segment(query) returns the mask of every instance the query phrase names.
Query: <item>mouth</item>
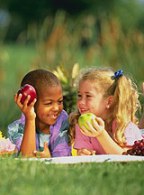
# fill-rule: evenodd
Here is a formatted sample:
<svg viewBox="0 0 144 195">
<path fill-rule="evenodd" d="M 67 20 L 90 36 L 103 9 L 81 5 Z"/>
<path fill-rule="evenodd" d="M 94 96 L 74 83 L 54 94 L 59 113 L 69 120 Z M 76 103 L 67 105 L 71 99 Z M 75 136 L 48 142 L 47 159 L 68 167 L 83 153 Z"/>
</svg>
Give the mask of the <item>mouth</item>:
<svg viewBox="0 0 144 195">
<path fill-rule="evenodd" d="M 59 114 L 58 113 L 56 114 L 52 114 L 51 117 L 54 121 L 55 120 L 58 118 Z"/>
<path fill-rule="evenodd" d="M 81 108 L 80 110 L 79 108 L 80 113 L 83 114 L 88 112 L 88 110 L 86 109 Z"/>
</svg>

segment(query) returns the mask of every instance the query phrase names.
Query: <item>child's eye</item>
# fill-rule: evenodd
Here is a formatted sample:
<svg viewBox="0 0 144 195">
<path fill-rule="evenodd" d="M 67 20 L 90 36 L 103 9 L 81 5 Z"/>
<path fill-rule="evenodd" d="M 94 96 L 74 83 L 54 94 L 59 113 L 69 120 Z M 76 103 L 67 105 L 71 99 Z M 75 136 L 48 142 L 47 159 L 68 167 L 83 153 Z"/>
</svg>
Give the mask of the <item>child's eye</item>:
<svg viewBox="0 0 144 195">
<path fill-rule="evenodd" d="M 63 100 L 61 100 L 57 102 L 60 104 L 63 104 Z"/>
<path fill-rule="evenodd" d="M 86 97 L 93 97 L 91 95 L 87 95 Z"/>
<path fill-rule="evenodd" d="M 82 95 L 80 94 L 77 95 L 78 99 L 81 99 Z"/>
<path fill-rule="evenodd" d="M 44 105 L 48 106 L 52 105 L 52 102 L 46 102 L 48 103 L 44 103 Z"/>
</svg>

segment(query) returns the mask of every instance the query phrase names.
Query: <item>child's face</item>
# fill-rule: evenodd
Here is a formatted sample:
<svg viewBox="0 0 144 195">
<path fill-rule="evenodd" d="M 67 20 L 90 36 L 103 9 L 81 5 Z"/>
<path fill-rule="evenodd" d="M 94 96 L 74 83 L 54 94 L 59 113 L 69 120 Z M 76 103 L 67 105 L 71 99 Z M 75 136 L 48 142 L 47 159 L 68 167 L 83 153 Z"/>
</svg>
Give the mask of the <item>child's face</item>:
<svg viewBox="0 0 144 195">
<path fill-rule="evenodd" d="M 48 87 L 41 91 L 37 101 L 35 109 L 36 111 L 37 116 L 36 121 L 38 126 L 42 128 L 46 126 L 52 125 L 55 124 L 55 123 L 63 108 L 63 97 L 62 90 L 61 86 L 57 85 L 58 86 Z"/>
<path fill-rule="evenodd" d="M 88 80 L 80 82 L 79 86 L 78 95 L 77 106 L 80 113 L 86 113 L 90 112 L 103 119 L 105 119 L 107 116 L 107 111 L 106 106 L 107 102 L 106 98 L 103 97 L 103 94 L 97 91 L 94 85 L 91 81 Z"/>
</svg>

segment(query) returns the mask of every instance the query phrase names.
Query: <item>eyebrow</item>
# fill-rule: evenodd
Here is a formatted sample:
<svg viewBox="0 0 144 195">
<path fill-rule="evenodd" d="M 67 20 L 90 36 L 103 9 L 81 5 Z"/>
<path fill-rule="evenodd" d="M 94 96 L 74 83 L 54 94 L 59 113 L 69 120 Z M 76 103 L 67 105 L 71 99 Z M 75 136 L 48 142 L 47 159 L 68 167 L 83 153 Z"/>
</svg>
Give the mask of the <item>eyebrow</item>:
<svg viewBox="0 0 144 195">
<path fill-rule="evenodd" d="M 92 94 L 92 92 L 90 91 L 86 92 L 83 92 L 87 94 Z M 79 90 L 78 93 L 80 93 Z"/>
<path fill-rule="evenodd" d="M 63 97 L 60 98 L 55 101 L 63 100 Z M 54 101 L 54 99 L 47 99 L 47 101 Z"/>
</svg>

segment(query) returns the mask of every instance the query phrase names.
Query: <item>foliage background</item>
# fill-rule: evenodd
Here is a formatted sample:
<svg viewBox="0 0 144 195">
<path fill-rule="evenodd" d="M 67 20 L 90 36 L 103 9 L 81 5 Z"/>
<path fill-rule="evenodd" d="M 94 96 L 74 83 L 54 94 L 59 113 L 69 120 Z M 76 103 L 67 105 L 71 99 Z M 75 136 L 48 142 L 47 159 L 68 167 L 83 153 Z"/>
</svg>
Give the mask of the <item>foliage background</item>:
<svg viewBox="0 0 144 195">
<path fill-rule="evenodd" d="M 8 124 L 21 115 L 13 100 L 13 96 L 19 88 L 19 84 L 23 76 L 30 70 L 37 68 L 46 68 L 56 72 L 59 68 L 66 79 L 64 83 L 61 76 L 64 91 L 64 96 L 65 108 L 69 113 L 75 109 L 76 95 L 74 85 L 74 79 L 72 76 L 74 65 L 78 64 L 80 69 L 92 66 L 106 66 L 114 68 L 114 70 L 123 69 L 125 74 L 130 75 L 134 80 L 138 86 L 139 91 L 141 94 L 141 84 L 143 80 L 144 64 L 143 52 L 144 48 L 144 5 L 143 1 L 129 0 L 112 0 L 108 1 L 104 0 L 77 0 L 40 0 L 30 1 L 26 0 L 22 3 L 17 0 L 1 0 L 0 5 L 0 88 L 0 108 L 1 112 L 0 117 L 0 129 L 5 133 Z M 140 93 L 140 100 L 143 105 L 144 100 Z M 76 73 L 79 73 L 78 68 Z"/>
</svg>

